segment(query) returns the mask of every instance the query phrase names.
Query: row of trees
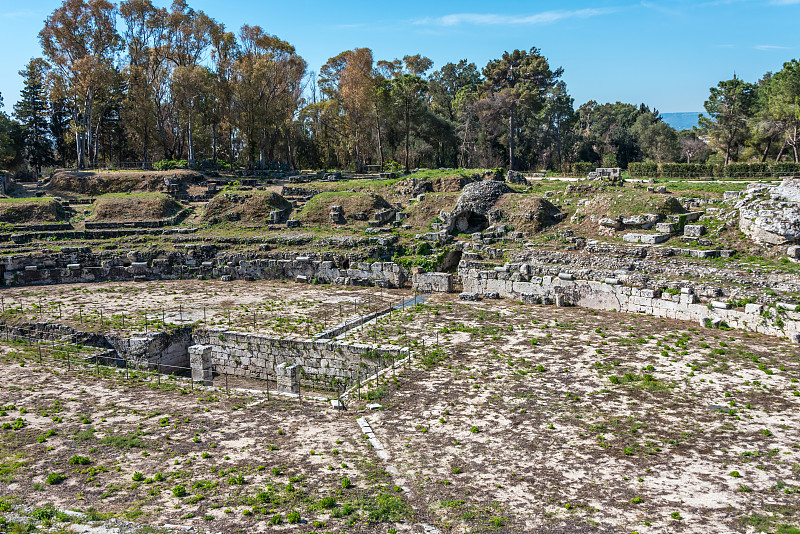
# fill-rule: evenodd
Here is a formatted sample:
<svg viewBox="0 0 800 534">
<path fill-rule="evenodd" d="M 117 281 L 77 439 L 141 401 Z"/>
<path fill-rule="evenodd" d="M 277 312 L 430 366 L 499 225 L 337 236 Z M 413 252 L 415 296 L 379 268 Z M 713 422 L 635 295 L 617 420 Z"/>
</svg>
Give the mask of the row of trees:
<svg viewBox="0 0 800 534">
<path fill-rule="evenodd" d="M 658 111 L 641 104 L 587 102 L 576 109 L 558 68 L 553 68 L 537 48 L 507 52 L 480 69 L 466 59 L 434 69 L 431 59 L 414 54 L 399 60 L 376 60 L 368 47 L 349 50 L 330 58 L 315 76 L 291 44 L 248 24 L 234 34 L 202 11 L 195 11 L 183 0 L 175 0 L 169 9 L 155 7 L 150 0 L 124 0 L 117 6 L 106 0 L 66 0 L 48 17 L 39 35 L 44 57 L 32 59 L 21 73 L 25 85 L 14 111 L 16 121 L 0 116 L 0 165 L 10 167 L 24 163 L 37 172 L 51 164 L 85 167 L 110 162 L 185 159 L 189 165 L 217 164 L 218 159 L 253 168 L 294 167 L 363 169 L 370 164 L 383 167 L 397 160 L 405 167 L 497 167 L 563 170 L 575 162 L 627 167 L 629 162 L 722 162 L 797 158 L 800 70 L 796 60 L 752 85 L 734 77 L 711 89 L 700 130 L 677 132 L 663 121 Z"/>
<path fill-rule="evenodd" d="M 800 61 L 792 60 L 785 63 L 779 72 L 765 74 L 757 83 L 748 83 L 735 76 L 731 80 L 722 81 L 710 90 L 710 96 L 704 105 L 709 116 L 700 118 L 700 125 L 707 130 L 712 145 L 718 150 L 726 165 L 736 161 L 778 162 L 784 159 L 799 163 L 798 144 L 800 139 Z"/>
</svg>

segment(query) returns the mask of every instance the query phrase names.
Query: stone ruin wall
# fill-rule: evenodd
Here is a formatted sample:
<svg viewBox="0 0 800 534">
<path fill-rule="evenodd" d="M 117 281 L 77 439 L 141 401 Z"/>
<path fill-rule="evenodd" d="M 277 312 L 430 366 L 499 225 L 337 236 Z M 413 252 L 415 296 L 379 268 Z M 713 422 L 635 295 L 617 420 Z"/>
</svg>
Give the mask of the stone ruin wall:
<svg viewBox="0 0 800 534">
<path fill-rule="evenodd" d="M 334 341 L 261 335 L 216 328 L 206 329 L 185 327 L 173 332 L 138 333 L 127 337 L 117 332 L 98 333 L 79 331 L 65 325 L 41 322 L 0 325 L 0 337 L 59 344 L 78 344 L 105 350 L 97 355 L 105 365 L 125 366 L 170 374 L 184 374 L 190 370 L 189 347 L 196 345 L 211 346 L 211 366 L 215 373 L 250 378 L 275 380 L 275 367 L 282 363 L 298 365 L 301 370 L 300 381 L 304 386 L 337 389 L 337 385 L 351 384 L 408 357 L 409 349 L 395 346 L 348 343 Z"/>
<path fill-rule="evenodd" d="M 621 278 L 609 278 L 602 280 L 578 280 L 570 273 L 562 273 L 557 276 L 533 276 L 529 265 L 523 264 L 512 265 L 485 270 L 463 261 L 459 271 L 464 293 L 489 298 L 509 298 L 530 303 L 552 303 L 565 306 L 576 306 L 598 310 L 648 314 L 658 317 L 695 322 L 705 326 L 723 326 L 752 331 L 768 335 L 787 338 L 800 344 L 800 314 L 794 304 L 783 307 L 768 307 L 758 304 L 748 304 L 744 311 L 729 309 L 728 303 L 712 300 L 702 304 L 691 287 L 683 287 L 677 295 L 657 289 L 624 286 Z"/>
<path fill-rule="evenodd" d="M 12 256 L 0 259 L 0 273 L 5 286 L 111 281 L 134 281 L 197 278 L 201 279 L 220 278 L 224 280 L 289 279 L 302 282 L 332 283 L 346 285 L 373 285 L 390 288 L 401 288 L 405 282 L 405 272 L 394 262 L 376 262 L 352 261 L 347 256 L 319 254 L 318 259 L 294 254 L 274 253 L 267 254 L 241 253 L 217 255 L 214 245 L 203 245 L 155 258 L 136 252 L 125 254 L 94 253 L 83 247 L 63 247 L 62 252 Z"/>
<path fill-rule="evenodd" d="M 301 368 L 301 383 L 305 385 L 335 389 L 336 384 L 352 383 L 405 358 L 409 355 L 409 349 L 388 345 L 372 345 L 323 340 L 268 336 L 213 328 L 195 330 L 192 339 L 195 344 L 212 346 L 212 362 L 214 371 L 242 377 L 264 379 L 275 379 L 275 367 L 281 363 L 296 364 Z"/>
<path fill-rule="evenodd" d="M 21 339 L 57 345 L 62 344 L 75 345 L 103 349 L 102 360 L 104 364 L 123 366 L 127 363 L 129 366 L 150 370 L 159 369 L 167 373 L 187 367 L 187 347 L 191 342 L 191 328 L 180 328 L 172 332 L 161 332 L 139 333 L 130 336 L 113 331 L 103 333 L 80 331 L 63 324 L 43 322 L 0 323 L 0 338 Z"/>
</svg>

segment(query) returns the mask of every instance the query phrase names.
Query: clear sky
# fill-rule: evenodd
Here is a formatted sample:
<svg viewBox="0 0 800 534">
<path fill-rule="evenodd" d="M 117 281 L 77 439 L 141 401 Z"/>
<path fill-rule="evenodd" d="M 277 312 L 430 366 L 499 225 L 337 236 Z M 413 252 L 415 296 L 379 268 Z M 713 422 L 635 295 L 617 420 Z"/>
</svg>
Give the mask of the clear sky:
<svg viewBox="0 0 800 534">
<path fill-rule="evenodd" d="M 291 1 L 239 0 L 189 0 L 190 6 L 203 11 L 233 31 L 243 24 L 260 25 L 268 32 L 292 43 L 314 72 L 330 57 L 353 47 L 371 47 L 376 59 L 392 59 L 417 52 L 432 58 L 435 69 L 448 62 L 466 58 L 481 67 L 507 50 L 538 47 L 554 67 L 561 65 L 568 88 L 577 106 L 586 101 L 645 103 L 663 112 L 701 111 L 710 86 L 735 74 L 746 80 L 755 81 L 768 71 L 779 71 L 784 62 L 800 56 L 800 0 L 646 0 L 543 1 L 405 0 L 399 2 L 298 0 Z M 9 114 L 22 84 L 17 73 L 30 58 L 41 54 L 37 35 L 45 19 L 62 0 L 0 0 L 0 88 Z M 154 0 L 155 5 L 168 6 L 171 0 Z"/>
</svg>

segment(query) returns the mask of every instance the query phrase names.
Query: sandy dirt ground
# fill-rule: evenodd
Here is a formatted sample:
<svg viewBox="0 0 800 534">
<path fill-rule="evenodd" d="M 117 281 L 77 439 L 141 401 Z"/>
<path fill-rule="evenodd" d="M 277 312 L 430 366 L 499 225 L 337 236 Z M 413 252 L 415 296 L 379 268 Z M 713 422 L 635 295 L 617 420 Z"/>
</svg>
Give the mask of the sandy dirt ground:
<svg viewBox="0 0 800 534">
<path fill-rule="evenodd" d="M 415 347 L 422 368 L 414 379 L 393 393 L 372 423 L 376 436 L 385 443 L 394 463 L 419 496 L 418 505 L 437 517 L 437 524 L 454 531 L 501 528 L 516 532 L 548 531 L 569 532 L 794 532 L 799 523 L 800 423 L 798 380 L 800 369 L 799 347 L 777 339 L 734 331 L 708 330 L 690 323 L 577 309 L 522 305 L 507 301 L 464 303 L 451 296 L 436 295 L 421 306 L 350 334 L 349 339 L 371 339 L 374 334 L 390 342 Z"/>
<path fill-rule="evenodd" d="M 195 323 L 274 335 L 308 336 L 314 334 L 348 319 L 396 304 L 409 297 L 409 291 L 347 286 L 326 286 L 304 285 L 282 281 L 240 281 L 222 282 L 218 280 L 178 280 L 135 283 L 117 282 L 10 288 L 2 290 L 2 308 L 9 314 L 13 312 L 18 320 L 52 321 L 70 325 L 83 330 L 101 331 L 105 330 L 144 331 L 146 318 L 148 330 L 156 330 L 165 325 L 186 325 Z"/>
<path fill-rule="evenodd" d="M 0 400 L 0 510 L 20 503 L 33 508 L 50 504 L 61 510 L 91 511 L 101 519 L 110 516 L 158 526 L 178 524 L 212 532 L 262 532 L 283 529 L 306 532 L 318 529 L 336 531 L 411 531 L 411 510 L 369 448 L 350 412 L 335 411 L 327 404 L 252 397 L 215 388 L 190 390 L 186 382 L 164 379 L 159 386 L 150 376 L 133 373 L 127 381 L 119 371 L 101 370 L 99 377 L 91 366 L 66 372 L 65 366 L 38 363 L 18 345 L 4 344 L 2 358 Z M 52 484 L 56 474 L 65 478 Z"/>
<path fill-rule="evenodd" d="M 179 382 L 126 381 L 113 374 L 97 377 L 90 370 L 66 375 L 61 367 L 39 367 L 24 349 L 6 345 L 0 404 L 5 406 L 1 470 L 7 494 L 27 504 L 98 510 L 153 524 L 181 522 L 216 531 L 379 532 L 421 531 L 424 522 L 444 532 L 721 532 L 795 534 L 800 523 L 800 390 L 800 349 L 784 340 L 737 331 L 711 330 L 694 324 L 641 316 L 519 304 L 512 301 L 461 302 L 453 295 L 434 295 L 424 303 L 349 332 L 345 339 L 408 345 L 416 352 L 411 367 L 385 376 L 386 382 L 370 388 L 370 401 L 382 404 L 382 410 L 366 410 L 367 400 L 353 399 L 347 412 L 336 412 L 323 403 L 270 400 L 221 391 L 192 392 Z M 318 301 L 356 295 L 361 291 L 273 283 L 269 288 L 282 301 Z M 381 461 L 354 421 L 365 415 L 390 458 Z M 235 285 L 220 284 L 213 291 L 250 295 Z M 53 487 L 44 480 L 52 471 L 68 477 Z M 295 509 L 306 524 L 287 524 L 287 515 Z M 88 465 L 68 465 L 75 454 L 91 459 Z M 182 287 L 164 285 L 163 300 Z M 354 489 L 341 489 L 342 477 L 349 477 Z M 173 490 L 181 484 L 188 495 L 178 498 Z M 281 513 L 280 526 L 268 521 Z M 21 417 L 25 426 L 12 428 Z"/>
</svg>

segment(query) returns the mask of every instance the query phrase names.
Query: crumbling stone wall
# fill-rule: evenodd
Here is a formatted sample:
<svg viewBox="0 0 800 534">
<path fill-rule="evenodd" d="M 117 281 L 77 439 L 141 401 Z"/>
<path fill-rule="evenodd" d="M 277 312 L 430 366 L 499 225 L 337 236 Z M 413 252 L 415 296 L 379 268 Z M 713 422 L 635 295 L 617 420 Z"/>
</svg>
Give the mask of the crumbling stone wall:
<svg viewBox="0 0 800 534">
<path fill-rule="evenodd" d="M 184 328 L 171 332 L 154 332 L 129 335 L 114 331 L 103 333 L 80 331 L 66 325 L 49 322 L 27 322 L 15 324 L 0 323 L 0 336 L 4 338 L 61 343 L 113 350 L 116 354 L 116 361 L 111 361 L 106 355 L 104 363 L 129 366 L 151 370 L 157 369 L 166 373 L 183 373 L 187 368 L 189 363 L 187 347 L 191 344 L 191 329 Z"/>
<path fill-rule="evenodd" d="M 706 325 L 718 326 L 723 323 L 732 328 L 748 330 L 779 337 L 786 337 L 800 343 L 800 313 L 794 309 L 771 307 L 751 303 L 743 311 L 730 309 L 725 302 L 711 300 L 702 304 L 692 288 L 685 288 L 675 295 L 656 289 L 625 286 L 620 278 L 610 277 L 601 281 L 576 279 L 572 273 L 561 273 L 557 276 L 536 276 L 531 274 L 531 265 L 521 264 L 496 267 L 492 270 L 482 270 L 463 262 L 459 271 L 465 294 L 514 299 L 534 303 L 555 303 L 601 310 L 649 314 L 659 317 L 697 322 Z"/>
<path fill-rule="evenodd" d="M 333 283 L 345 285 L 374 285 L 396 289 L 404 285 L 406 276 L 400 266 L 392 262 L 351 262 L 347 256 L 329 260 L 315 260 L 310 257 L 291 254 L 292 259 L 276 259 L 253 253 L 218 255 L 214 245 L 190 245 L 183 251 L 172 251 L 159 257 L 134 251 L 125 254 L 93 253 L 86 247 L 63 247 L 61 252 L 5 257 L 0 264 L 3 282 L 6 286 L 109 281 L 153 280 L 192 278 L 213 278 L 254 280 L 259 279 L 289 279 L 299 281 Z"/>
<path fill-rule="evenodd" d="M 423 293 L 448 293 L 453 292 L 453 275 L 450 273 L 435 272 L 431 273 L 414 273 L 412 277 L 412 286 L 414 290 Z"/>
<path fill-rule="evenodd" d="M 215 372 L 251 378 L 275 379 L 277 366 L 282 363 L 300 366 L 301 381 L 304 385 L 336 389 L 336 384 L 351 383 L 408 356 L 408 349 L 394 346 L 347 343 L 334 341 L 270 336 L 212 328 L 195 330 L 193 337 L 195 343 L 211 346 L 212 361 Z"/>
</svg>

